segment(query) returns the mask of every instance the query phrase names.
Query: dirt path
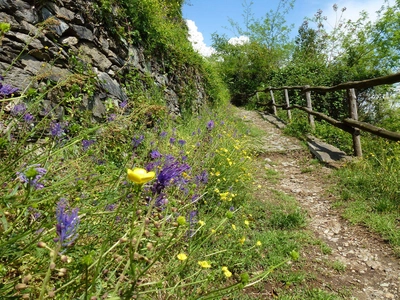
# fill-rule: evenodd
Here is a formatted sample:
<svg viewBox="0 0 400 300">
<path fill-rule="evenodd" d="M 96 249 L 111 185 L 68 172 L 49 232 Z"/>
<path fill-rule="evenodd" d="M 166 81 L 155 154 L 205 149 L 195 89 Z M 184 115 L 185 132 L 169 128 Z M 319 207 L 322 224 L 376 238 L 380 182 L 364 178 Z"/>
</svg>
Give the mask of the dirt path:
<svg viewBox="0 0 400 300">
<path fill-rule="evenodd" d="M 363 227 L 351 225 L 347 221 L 340 217 L 340 212 L 332 207 L 334 196 L 329 194 L 329 188 L 334 184 L 333 179 L 328 176 L 333 170 L 320 165 L 311 165 L 312 157 L 297 139 L 283 135 L 280 129 L 262 119 L 258 112 L 239 110 L 240 114 L 244 119 L 266 132 L 262 140 L 265 153 L 259 158 L 259 162 L 263 167 L 272 168 L 281 174 L 280 179 L 276 184 L 272 184 L 274 188 L 296 198 L 301 206 L 307 211 L 309 217 L 308 228 L 331 249 L 330 254 L 324 254 L 320 247 L 312 247 L 302 254 L 306 261 L 305 267 L 316 275 L 313 285 L 320 288 L 337 292 L 349 289 L 350 299 L 400 299 L 400 260 L 393 255 L 390 247 L 386 243 Z M 271 183 L 266 182 L 264 186 L 271 187 Z"/>
</svg>

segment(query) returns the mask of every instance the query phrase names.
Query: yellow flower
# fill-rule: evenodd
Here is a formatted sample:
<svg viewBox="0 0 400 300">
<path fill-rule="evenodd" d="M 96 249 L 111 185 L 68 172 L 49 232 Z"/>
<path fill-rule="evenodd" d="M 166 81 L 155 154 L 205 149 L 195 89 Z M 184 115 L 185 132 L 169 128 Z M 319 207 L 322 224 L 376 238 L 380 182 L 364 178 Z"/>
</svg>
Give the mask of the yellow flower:
<svg viewBox="0 0 400 300">
<path fill-rule="evenodd" d="M 198 261 L 198 264 L 203 268 L 211 268 L 211 264 L 207 261 Z"/>
<path fill-rule="evenodd" d="M 247 220 L 244 221 L 245 225 L 249 226 L 250 222 Z"/>
<path fill-rule="evenodd" d="M 223 268 L 222 266 L 222 271 L 223 271 L 225 276 L 228 278 L 232 276 L 232 274 L 225 265 Z"/>
<path fill-rule="evenodd" d="M 261 246 L 262 245 L 261 241 L 257 241 L 256 244 L 256 246 Z"/>
<path fill-rule="evenodd" d="M 133 170 L 129 169 L 127 169 L 127 173 L 128 179 L 137 184 L 143 184 L 151 180 L 155 177 L 155 172 L 152 171 L 148 172 L 145 169 L 141 168 L 134 168 Z"/>
<path fill-rule="evenodd" d="M 215 229 L 211 229 L 211 233 L 213 234 L 217 232 L 216 231 Z"/>
<path fill-rule="evenodd" d="M 235 224 L 232 224 L 232 229 L 235 230 L 236 230 L 236 228 Z"/>
<path fill-rule="evenodd" d="M 186 260 L 187 259 L 187 255 L 185 253 L 181 253 L 177 255 L 177 258 L 182 261 Z"/>
<path fill-rule="evenodd" d="M 199 222 L 198 220 L 198 224 L 201 226 L 204 226 L 205 224 L 205 222 L 201 220 Z"/>
<path fill-rule="evenodd" d="M 239 239 L 240 244 L 244 244 L 244 243 L 246 239 L 245 237 L 241 237 L 243 238 Z"/>
</svg>

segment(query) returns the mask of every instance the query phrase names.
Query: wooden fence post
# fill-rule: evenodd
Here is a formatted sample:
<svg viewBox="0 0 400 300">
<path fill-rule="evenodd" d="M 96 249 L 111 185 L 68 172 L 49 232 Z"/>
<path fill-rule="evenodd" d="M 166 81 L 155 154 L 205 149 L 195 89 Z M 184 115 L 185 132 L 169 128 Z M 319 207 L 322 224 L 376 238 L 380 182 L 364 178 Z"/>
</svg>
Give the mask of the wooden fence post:
<svg viewBox="0 0 400 300">
<path fill-rule="evenodd" d="M 350 118 L 355 120 L 357 121 L 358 120 L 358 116 L 357 105 L 356 96 L 354 88 L 352 88 L 347 90 L 349 105 L 349 110 Z M 360 130 L 356 128 L 353 127 L 353 143 L 354 155 L 358 157 L 362 157 L 362 151 L 360 137 Z"/>
<path fill-rule="evenodd" d="M 311 92 L 309 91 L 307 91 L 306 94 L 307 108 L 311 110 L 312 110 Z M 310 114 L 308 114 L 308 118 L 309 124 L 311 127 L 312 131 L 315 131 L 315 127 L 314 116 Z M 306 85 L 305 88 L 309 88 L 309 85 Z"/>
<path fill-rule="evenodd" d="M 270 89 L 270 93 L 272 101 L 272 107 L 274 116 L 277 116 L 277 110 L 275 105 L 276 105 L 274 97 L 274 94 L 272 89 Z"/>
<path fill-rule="evenodd" d="M 286 89 L 284 89 L 286 103 L 287 107 L 291 106 L 290 105 L 288 93 L 288 90 Z M 290 122 L 292 118 L 291 116 L 291 112 L 288 108 L 287 112 L 287 115 Z"/>
</svg>

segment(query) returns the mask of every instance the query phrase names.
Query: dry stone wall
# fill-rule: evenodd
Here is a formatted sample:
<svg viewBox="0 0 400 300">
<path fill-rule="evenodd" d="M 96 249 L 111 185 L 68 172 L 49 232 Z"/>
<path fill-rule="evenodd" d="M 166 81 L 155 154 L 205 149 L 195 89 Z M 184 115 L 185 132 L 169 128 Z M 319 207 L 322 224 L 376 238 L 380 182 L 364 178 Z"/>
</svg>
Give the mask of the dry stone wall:
<svg viewBox="0 0 400 300">
<path fill-rule="evenodd" d="M 121 37 L 113 36 L 97 17 L 92 5 L 96 1 L 70 0 L 57 1 L 13 0 L 0 0 L 0 22 L 11 24 L 11 30 L 5 33 L 0 42 L 0 75 L 5 76 L 7 84 L 17 87 L 23 92 L 29 87 L 40 88 L 40 81 L 47 78 L 57 82 L 65 80 L 75 72 L 71 67 L 71 57 L 75 57 L 98 77 L 96 93 L 82 103 L 84 108 L 92 110 L 95 117 L 103 118 L 106 112 L 105 99 L 112 99 L 116 104 L 126 100 L 135 101 L 128 98 L 125 90 L 121 87 L 124 80 L 124 75 L 130 72 L 137 72 L 138 78 L 146 78 L 148 84 L 149 79 L 163 92 L 165 101 L 170 112 L 174 114 L 179 114 L 183 101 L 186 78 L 175 73 L 170 75 L 163 66 L 163 60 L 156 57 L 147 58 L 143 47 L 130 45 Z M 200 106 L 204 103 L 206 96 L 202 83 L 201 77 L 196 70 L 187 70 L 191 75 L 197 91 L 196 99 L 192 100 L 195 106 Z M 44 100 L 47 106 L 52 106 L 56 100 L 49 93 Z M 63 112 L 59 111 L 58 116 L 62 117 Z"/>
</svg>

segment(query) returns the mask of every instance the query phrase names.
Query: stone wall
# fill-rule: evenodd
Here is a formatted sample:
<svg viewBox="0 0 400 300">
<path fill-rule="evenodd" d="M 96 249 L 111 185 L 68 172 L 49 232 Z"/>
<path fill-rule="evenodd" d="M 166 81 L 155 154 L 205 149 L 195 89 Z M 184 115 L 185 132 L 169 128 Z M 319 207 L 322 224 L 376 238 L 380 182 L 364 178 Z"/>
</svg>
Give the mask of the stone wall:
<svg viewBox="0 0 400 300">
<path fill-rule="evenodd" d="M 6 83 L 25 91 L 29 87 L 40 88 L 40 81 L 47 78 L 57 82 L 65 80 L 75 72 L 71 67 L 71 56 L 77 57 L 81 63 L 91 70 L 98 77 L 96 93 L 83 103 L 86 109 L 92 109 L 94 117 L 103 118 L 106 111 L 104 103 L 104 99 L 112 99 L 116 104 L 126 100 L 135 101 L 128 98 L 122 86 L 124 75 L 128 72 L 137 72 L 138 78 L 147 78 L 147 85 L 149 78 L 164 94 L 164 98 L 170 112 L 179 115 L 183 101 L 186 80 L 182 74 L 169 74 L 163 67 L 162 59 L 155 57 L 147 58 L 143 47 L 129 45 L 123 38 L 112 35 L 96 16 L 92 6 L 95 1 L 71 0 L 36 1 L 32 0 L 0 0 L 0 22 L 11 24 L 11 30 L 6 33 L 0 41 L 0 74 L 6 78 Z M 196 86 L 196 99 L 192 100 L 195 109 L 204 102 L 206 96 L 199 73 L 193 69 L 187 70 Z M 54 101 L 49 93 L 44 100 L 51 106 Z"/>
</svg>

